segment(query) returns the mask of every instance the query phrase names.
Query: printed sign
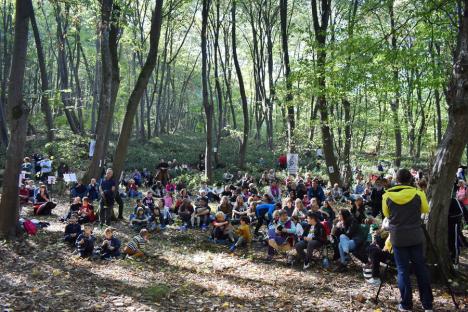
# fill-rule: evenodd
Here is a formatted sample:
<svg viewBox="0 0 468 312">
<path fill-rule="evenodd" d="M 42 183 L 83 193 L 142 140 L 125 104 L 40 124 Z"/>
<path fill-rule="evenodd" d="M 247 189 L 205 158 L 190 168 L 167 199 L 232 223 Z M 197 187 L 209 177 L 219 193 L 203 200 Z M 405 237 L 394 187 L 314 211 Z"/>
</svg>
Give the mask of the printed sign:
<svg viewBox="0 0 468 312">
<path fill-rule="evenodd" d="M 95 140 L 91 140 L 90 142 L 89 149 L 89 157 L 92 158 L 94 154 L 96 141 Z"/>
<path fill-rule="evenodd" d="M 75 173 L 70 173 L 68 174 L 64 174 L 63 176 L 64 180 L 66 183 L 73 182 L 77 182 L 77 178 Z"/>
<path fill-rule="evenodd" d="M 330 174 L 334 173 L 334 169 L 333 166 L 329 166 L 328 169 L 328 170 Z"/>
<path fill-rule="evenodd" d="M 48 183 L 50 185 L 55 184 L 56 182 L 56 177 L 54 176 L 48 176 L 47 184 Z"/>
<path fill-rule="evenodd" d="M 287 165 L 289 174 L 293 174 L 293 175 L 297 174 L 298 168 L 298 163 L 299 159 L 298 158 L 298 154 L 289 154 L 288 152 L 287 157 Z"/>
</svg>

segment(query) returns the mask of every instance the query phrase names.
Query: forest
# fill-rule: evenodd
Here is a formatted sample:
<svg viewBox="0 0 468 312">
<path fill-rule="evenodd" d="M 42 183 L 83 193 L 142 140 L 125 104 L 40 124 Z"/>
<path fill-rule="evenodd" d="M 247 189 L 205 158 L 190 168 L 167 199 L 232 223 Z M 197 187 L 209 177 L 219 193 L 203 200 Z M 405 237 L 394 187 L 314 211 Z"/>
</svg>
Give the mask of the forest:
<svg viewBox="0 0 468 312">
<path fill-rule="evenodd" d="M 377 185 L 373 175 L 397 177 L 398 168 L 412 169 L 427 186 L 424 192 L 430 208 L 424 229 L 435 248 L 429 252 L 428 259 L 439 265 L 438 281 L 468 280 L 466 255 L 462 252 L 461 271 L 451 259 L 449 209 L 453 192 L 459 195 L 458 180 L 464 180 L 468 159 L 468 0 L 62 0 L 0 0 L 0 239 L 0 250 L 11 250 L 20 258 L 25 247 L 18 225 L 19 221 L 37 217 L 26 214 L 19 193 L 28 182 L 24 173 L 25 157 L 34 158 L 36 165 L 46 157 L 52 159 L 54 178 L 48 182 L 59 212 L 69 208 L 75 186 L 63 180 L 63 173 L 76 172 L 78 184 L 88 185 L 93 178 L 100 181 L 107 169 L 112 168 L 120 217 L 124 206 L 124 219 L 131 218 L 134 202 L 127 183 L 141 173 L 140 198 L 153 189 L 153 179 L 181 185 L 195 196 L 201 184 L 212 188 L 204 194 L 221 195 L 213 191 L 216 185 L 229 186 L 226 177 L 232 175 L 244 187 L 244 173 L 260 192 L 272 183 L 260 184 L 272 169 L 285 195 L 291 192 L 289 181 L 294 178 L 296 184 L 311 175 L 320 182 L 325 192 L 333 192 L 334 185 L 353 196 L 336 202 L 335 211 L 354 203 L 354 186 L 362 180 L 369 185 L 369 194 Z M 183 279 L 182 271 L 172 267 L 178 275 L 169 272 L 162 278 L 164 284 L 146 285 L 151 301 L 159 302 L 173 293 L 184 292 L 173 285 L 171 278 Z M 272 309 L 278 305 L 251 308 L 237 296 L 225 299 L 209 287 L 203 289 L 222 302 L 216 309 Z M 181 251 L 171 245 L 190 240 L 184 233 L 175 230 L 160 247 L 174 255 Z M 300 170 L 293 172 L 282 167 L 280 157 L 298 154 Z M 337 303 L 337 309 L 364 310 L 367 296 L 346 307 Z M 458 200 L 467 223 L 468 190 Z M 39 249 L 48 235 L 43 233 L 35 237 L 29 248 Z M 55 236 L 59 226 L 55 216 L 39 221 L 50 222 Z M 131 219 L 117 229 L 128 236 Z M 44 173 L 40 166 L 32 184 L 40 183 Z M 103 211 L 103 190 L 99 187 L 101 201 L 93 205 Z M 168 160 L 172 179 L 166 180 L 164 174 Z M 217 203 L 209 197 L 213 219 Z M 33 303 L 23 309 L 46 309 Z M 156 253 L 155 258 L 169 262 L 173 260 Z M 121 307 L 105 302 L 102 309 Z M 15 301 L 6 301 L 7 307 L 15 310 Z M 201 247 L 197 237 L 190 248 Z M 13 273 L 14 269 L 5 265 L 5 274 Z M 162 285 L 164 296 L 154 295 Z M 195 207 L 201 197 L 191 196 Z M 67 254 L 60 252 L 61 262 L 65 263 Z M 66 269 L 60 267 L 60 273 L 51 277 L 59 278 Z M 0 286 L 0 305 L 2 309 L 3 290 Z M 381 308 L 390 308 L 388 297 Z M 381 223 L 384 215 L 381 207 L 378 219 Z M 101 309 L 82 305 L 83 310 Z M 290 311 L 289 303 L 279 307 Z M 151 304 L 141 308 L 155 309 Z"/>
</svg>

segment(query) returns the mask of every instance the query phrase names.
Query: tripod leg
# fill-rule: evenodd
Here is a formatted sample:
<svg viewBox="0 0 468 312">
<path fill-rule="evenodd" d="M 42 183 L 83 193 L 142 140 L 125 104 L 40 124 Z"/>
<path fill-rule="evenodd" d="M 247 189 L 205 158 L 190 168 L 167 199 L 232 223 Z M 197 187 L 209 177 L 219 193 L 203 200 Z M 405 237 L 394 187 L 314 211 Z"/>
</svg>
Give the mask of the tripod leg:
<svg viewBox="0 0 468 312">
<path fill-rule="evenodd" d="M 374 300 L 376 304 L 377 302 L 378 304 L 378 299 L 382 286 L 384 282 L 384 278 L 386 275 L 388 268 L 388 263 L 387 263 L 381 279 L 381 280 L 376 296 Z"/>
</svg>

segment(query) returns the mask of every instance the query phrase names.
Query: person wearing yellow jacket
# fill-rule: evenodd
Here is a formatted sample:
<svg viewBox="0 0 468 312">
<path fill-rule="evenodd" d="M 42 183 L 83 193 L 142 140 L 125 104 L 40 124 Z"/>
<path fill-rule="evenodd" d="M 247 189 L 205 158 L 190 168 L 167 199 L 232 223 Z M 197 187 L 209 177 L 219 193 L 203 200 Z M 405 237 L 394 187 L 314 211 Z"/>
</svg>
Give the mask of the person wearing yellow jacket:
<svg viewBox="0 0 468 312">
<path fill-rule="evenodd" d="M 423 247 L 425 238 L 423 230 L 421 226 L 421 214 L 429 213 L 429 206 L 425 194 L 413 186 L 413 178 L 409 170 L 405 169 L 400 169 L 397 174 L 397 185 L 391 188 L 383 195 L 382 206 L 384 216 L 389 219 L 389 224 L 390 240 L 393 247 L 394 257 L 398 272 L 398 286 L 400 291 L 401 299 L 398 308 L 399 311 L 409 311 L 413 308 L 412 295 L 412 291 L 410 279 L 410 262 L 412 263 L 417 280 L 421 302 L 423 307 L 426 312 L 432 311 L 433 305 L 433 298 L 429 275 L 424 258 Z"/>
</svg>

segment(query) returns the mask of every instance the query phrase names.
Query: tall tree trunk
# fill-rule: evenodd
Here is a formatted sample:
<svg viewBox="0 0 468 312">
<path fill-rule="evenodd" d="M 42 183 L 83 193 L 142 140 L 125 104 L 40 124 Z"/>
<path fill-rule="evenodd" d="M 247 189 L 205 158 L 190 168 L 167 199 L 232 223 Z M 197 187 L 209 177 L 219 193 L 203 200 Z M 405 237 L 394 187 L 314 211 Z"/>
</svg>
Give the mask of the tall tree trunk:
<svg viewBox="0 0 468 312">
<path fill-rule="evenodd" d="M 10 2 L 7 8 L 6 2 L 4 1 L 2 6 L 3 16 L 2 24 L 3 28 L 3 33 L 2 37 L 3 41 L 2 58 L 2 63 L 3 67 L 1 72 L 2 80 L 1 78 L 0 97 L 0 131 L 1 139 L 4 145 L 8 147 L 7 112 L 6 113 L 7 105 L 6 100 L 8 76 L 10 74 L 11 56 L 11 44 L 8 39 L 8 35 L 7 34 L 12 32 L 12 3 Z"/>
<path fill-rule="evenodd" d="M 351 105 L 349 101 L 345 99 L 342 104 L 344 109 L 345 131 L 345 137 L 343 157 L 344 161 L 344 182 L 349 186 L 351 186 L 353 176 L 351 167 L 350 158 L 352 131 L 351 109 Z"/>
<path fill-rule="evenodd" d="M 212 170 L 213 134 L 213 106 L 210 102 L 209 98 L 208 81 L 208 66 L 207 43 L 207 36 L 208 18 L 211 0 L 203 0 L 202 15 L 201 43 L 202 59 L 202 83 L 203 101 L 203 105 L 205 113 L 206 121 L 206 139 L 205 162 L 205 176 L 209 183 L 212 181 Z"/>
<path fill-rule="evenodd" d="M 102 65 L 100 56 L 101 52 L 101 42 L 99 36 L 100 31 L 98 29 L 98 36 L 95 42 L 96 52 L 95 75 L 94 79 L 93 96 L 93 100 L 91 112 L 91 133 L 96 134 L 96 116 L 99 97 L 101 93 L 101 79 L 102 79 L 101 75 Z"/>
<path fill-rule="evenodd" d="M 448 87 L 447 95 L 448 111 L 448 126 L 441 142 L 438 148 L 429 183 L 428 191 L 430 207 L 428 230 L 430 237 L 440 256 L 442 258 L 439 269 L 447 276 L 451 277 L 454 273 L 448 247 L 448 216 L 451 194 L 453 190 L 454 175 L 460 163 L 464 149 L 468 142 L 468 100 L 468 90 L 466 86 L 468 82 L 468 0 L 464 0 L 463 17 L 459 28 L 457 49 L 454 55 L 455 56 L 452 74 Z"/>
<path fill-rule="evenodd" d="M 34 8 L 32 11 L 30 18 L 35 40 L 38 61 L 41 79 L 41 89 L 42 93 L 41 98 L 41 109 L 44 115 L 44 119 L 47 130 L 47 135 L 48 141 L 52 141 L 54 138 L 54 130 L 52 112 L 49 103 L 49 87 L 48 78 L 45 61 L 42 44 L 35 17 Z"/>
<path fill-rule="evenodd" d="M 8 132 L 6 119 L 5 112 L 4 103 L 3 103 L 0 98 L 0 143 L 6 147 L 7 145 L 8 147 Z"/>
<path fill-rule="evenodd" d="M 332 184 L 337 183 L 342 185 L 341 177 L 336 158 L 331 130 L 329 124 L 328 109 L 326 97 L 326 78 L 325 74 L 326 58 L 326 38 L 331 6 L 331 0 L 321 0 L 321 11 L 320 22 L 319 20 L 317 0 L 312 0 L 311 4 L 316 43 L 318 47 L 317 58 L 317 68 L 318 74 L 317 83 L 319 91 L 317 106 L 318 105 L 321 117 L 321 129 L 324 155 L 330 181 Z"/>
<path fill-rule="evenodd" d="M 61 3 L 57 3 L 56 6 L 56 13 L 55 11 L 57 26 L 58 52 L 58 67 L 60 82 L 60 88 L 61 98 L 64 105 L 64 109 L 66 117 L 70 127 L 73 133 L 78 134 L 80 133 L 81 129 L 79 129 L 79 123 L 75 113 L 74 108 L 71 104 L 70 94 L 69 89 L 69 76 L 67 63 L 66 48 L 66 37 L 65 28 L 62 23 L 61 8 Z M 70 4 L 65 4 L 66 7 Z"/>
<path fill-rule="evenodd" d="M 242 140 L 240 144 L 239 157 L 239 167 L 244 170 L 245 166 L 245 159 L 247 147 L 249 131 L 249 116 L 247 98 L 245 90 L 244 82 L 241 70 L 238 59 L 237 51 L 236 28 L 236 0 L 233 0 L 231 12 L 232 26 L 231 35 L 232 33 L 232 51 L 233 59 L 237 75 L 239 86 L 239 92 L 241 97 L 243 116 L 243 136 Z"/>
<path fill-rule="evenodd" d="M 216 0 L 216 23 L 214 29 L 214 44 L 213 48 L 214 52 L 214 74 L 217 104 L 218 110 L 218 124 L 216 136 L 216 143 L 215 164 L 218 165 L 219 163 L 219 159 L 221 140 L 222 132 L 224 127 L 223 122 L 224 118 L 223 105 L 223 96 L 222 91 L 219 74 L 218 61 L 219 46 L 220 20 L 220 0 Z"/>
<path fill-rule="evenodd" d="M 92 178 L 99 178 L 105 162 L 105 150 L 106 138 L 109 127 L 108 118 L 111 113 L 112 89 L 112 65 L 109 34 L 110 34 L 110 28 L 111 16 L 113 8 L 113 0 L 101 0 L 101 14 L 100 37 L 102 72 L 100 101 L 97 126 L 96 129 L 96 141 L 94 154 L 84 178 L 85 181 L 89 181 Z"/>
<path fill-rule="evenodd" d="M 292 90 L 291 74 L 289 58 L 288 39 L 288 20 L 287 16 L 288 12 L 288 7 L 287 9 L 288 1 L 286 0 L 280 0 L 280 17 L 282 45 L 283 59 L 285 75 L 286 85 L 286 95 L 284 105 L 287 109 L 288 141 L 288 151 L 291 153 L 295 152 L 296 147 L 295 146 L 294 134 L 295 126 L 295 120 L 293 99 Z"/>
<path fill-rule="evenodd" d="M 104 149 L 103 159 L 107 154 L 110 138 L 112 133 L 115 107 L 117 97 L 120 85 L 120 78 L 119 55 L 118 47 L 119 39 L 121 35 L 120 20 L 121 9 L 118 4 L 114 4 L 114 6 L 111 17 L 111 23 L 109 33 L 109 45 L 111 65 L 111 74 L 112 80 L 111 87 L 111 91 L 110 112 L 107 116 L 104 122 L 109 126 L 105 134 Z"/>
<path fill-rule="evenodd" d="M 11 135 L 9 144 L 7 148 L 5 168 L 3 179 L 3 190 L 0 205 L 0 237 L 11 238 L 16 236 L 16 232 L 19 216 L 19 208 L 18 185 L 21 165 L 27 133 L 29 109 L 23 99 L 22 92 L 26 62 L 28 42 L 28 25 L 32 10 L 32 4 L 31 0 L 16 0 L 16 6 L 14 44 L 12 54 L 12 62 L 10 76 L 8 86 L 8 96 L 6 108 L 8 125 L 9 125 Z"/>
<path fill-rule="evenodd" d="M 399 73 L 398 69 L 396 65 L 394 65 L 393 72 L 393 77 L 394 87 L 396 88 L 395 97 L 391 102 L 391 106 L 393 118 L 393 123 L 395 139 L 395 153 L 394 164 L 397 168 L 401 166 L 402 148 L 402 138 L 401 127 L 399 119 L 399 104 L 400 100 L 399 81 Z M 394 56 L 395 63 L 397 58 L 397 42 L 395 21 L 394 12 L 394 0 L 391 0 L 389 6 L 390 19 L 391 33 L 391 45 Z"/>
<path fill-rule="evenodd" d="M 114 157 L 113 167 L 116 177 L 120 177 L 122 171 L 124 166 L 124 162 L 126 157 L 133 124 L 133 121 L 141 99 L 146 89 L 147 85 L 156 65 L 159 42 L 161 29 L 162 19 L 163 0 L 157 0 L 152 16 L 150 35 L 150 49 L 146 61 L 142 68 L 137 81 L 128 101 L 127 108 L 121 130 Z"/>
</svg>

